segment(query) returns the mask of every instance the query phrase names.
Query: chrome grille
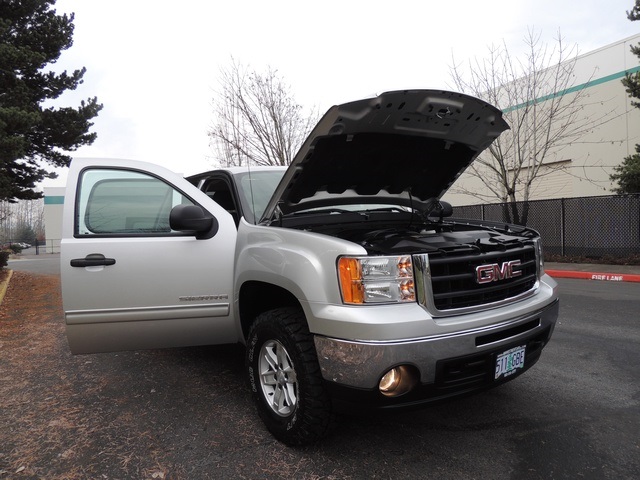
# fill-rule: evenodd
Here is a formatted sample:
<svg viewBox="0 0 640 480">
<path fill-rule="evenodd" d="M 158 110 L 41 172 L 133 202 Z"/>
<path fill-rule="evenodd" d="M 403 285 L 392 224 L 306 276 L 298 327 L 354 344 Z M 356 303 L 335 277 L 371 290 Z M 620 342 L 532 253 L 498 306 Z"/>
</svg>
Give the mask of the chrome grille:
<svg viewBox="0 0 640 480">
<path fill-rule="evenodd" d="M 520 299 L 534 292 L 538 278 L 537 269 L 538 261 L 534 244 L 530 243 L 500 251 L 476 252 L 471 250 L 439 255 L 428 254 L 414 256 L 414 263 L 417 268 L 419 301 L 435 316 L 458 314 L 462 311 L 472 311 L 479 310 L 489 305 L 499 305 Z M 477 268 L 495 265 L 499 268 L 509 262 L 516 262 L 514 269 L 522 274 L 508 278 L 498 279 L 485 283 L 478 283 Z"/>
</svg>

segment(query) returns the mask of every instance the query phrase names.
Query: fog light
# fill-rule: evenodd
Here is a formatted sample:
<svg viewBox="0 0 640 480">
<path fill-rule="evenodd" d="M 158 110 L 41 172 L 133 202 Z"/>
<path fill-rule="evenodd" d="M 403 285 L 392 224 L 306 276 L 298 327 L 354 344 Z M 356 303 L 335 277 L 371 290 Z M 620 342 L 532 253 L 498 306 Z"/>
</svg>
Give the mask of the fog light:
<svg viewBox="0 0 640 480">
<path fill-rule="evenodd" d="M 396 397 L 404 394 L 412 390 L 416 385 L 418 381 L 418 374 L 414 366 L 402 365 L 390 369 L 381 379 L 379 383 L 379 389 L 382 394 L 389 397 Z"/>
</svg>

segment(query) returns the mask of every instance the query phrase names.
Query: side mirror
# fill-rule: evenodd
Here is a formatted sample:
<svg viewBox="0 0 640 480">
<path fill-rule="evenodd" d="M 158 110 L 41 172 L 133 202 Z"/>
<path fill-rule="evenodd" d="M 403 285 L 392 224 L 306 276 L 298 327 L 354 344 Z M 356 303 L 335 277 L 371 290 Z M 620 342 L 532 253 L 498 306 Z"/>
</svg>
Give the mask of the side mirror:
<svg viewBox="0 0 640 480">
<path fill-rule="evenodd" d="M 428 216 L 434 218 L 438 218 L 440 222 L 445 217 L 450 217 L 453 213 L 453 209 L 452 205 L 447 202 L 440 200 L 438 200 L 435 204 L 432 210 L 430 211 Z"/>
<path fill-rule="evenodd" d="M 447 202 L 440 200 L 440 206 L 441 208 L 440 213 L 440 217 L 449 217 L 453 215 L 453 208 L 451 204 Z"/>
<path fill-rule="evenodd" d="M 206 214 L 204 210 L 199 206 L 195 205 L 186 205 L 182 204 L 176 206 L 171 210 L 169 218 L 170 228 L 173 230 L 189 232 L 196 232 L 196 239 L 206 239 L 211 238 L 217 233 L 219 226 L 217 219 L 210 215 Z"/>
</svg>

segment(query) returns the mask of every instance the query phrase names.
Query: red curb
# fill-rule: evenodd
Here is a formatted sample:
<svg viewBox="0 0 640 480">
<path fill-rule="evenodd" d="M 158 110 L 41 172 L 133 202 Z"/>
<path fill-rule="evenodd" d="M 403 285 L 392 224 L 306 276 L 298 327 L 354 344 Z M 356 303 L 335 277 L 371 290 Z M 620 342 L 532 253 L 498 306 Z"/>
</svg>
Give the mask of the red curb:
<svg viewBox="0 0 640 480">
<path fill-rule="evenodd" d="M 612 273 L 590 272 L 555 270 L 545 270 L 545 272 L 551 276 L 557 278 L 563 278 L 582 279 L 604 281 L 627 282 L 640 282 L 640 275 L 632 274 L 616 274 Z"/>
</svg>

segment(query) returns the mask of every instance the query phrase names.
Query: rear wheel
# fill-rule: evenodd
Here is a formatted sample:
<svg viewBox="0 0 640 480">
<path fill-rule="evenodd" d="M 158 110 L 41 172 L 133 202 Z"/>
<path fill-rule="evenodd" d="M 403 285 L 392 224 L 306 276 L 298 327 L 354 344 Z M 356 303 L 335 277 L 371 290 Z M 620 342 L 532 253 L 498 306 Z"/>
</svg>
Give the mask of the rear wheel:
<svg viewBox="0 0 640 480">
<path fill-rule="evenodd" d="M 246 366 L 249 381 L 258 412 L 268 429 L 277 439 L 289 445 L 303 445 L 313 443 L 325 435 L 333 422 L 331 403 L 323 384 L 312 335 L 309 333 L 304 315 L 299 309 L 285 308 L 266 312 L 258 316 L 249 333 L 247 345 Z"/>
</svg>

